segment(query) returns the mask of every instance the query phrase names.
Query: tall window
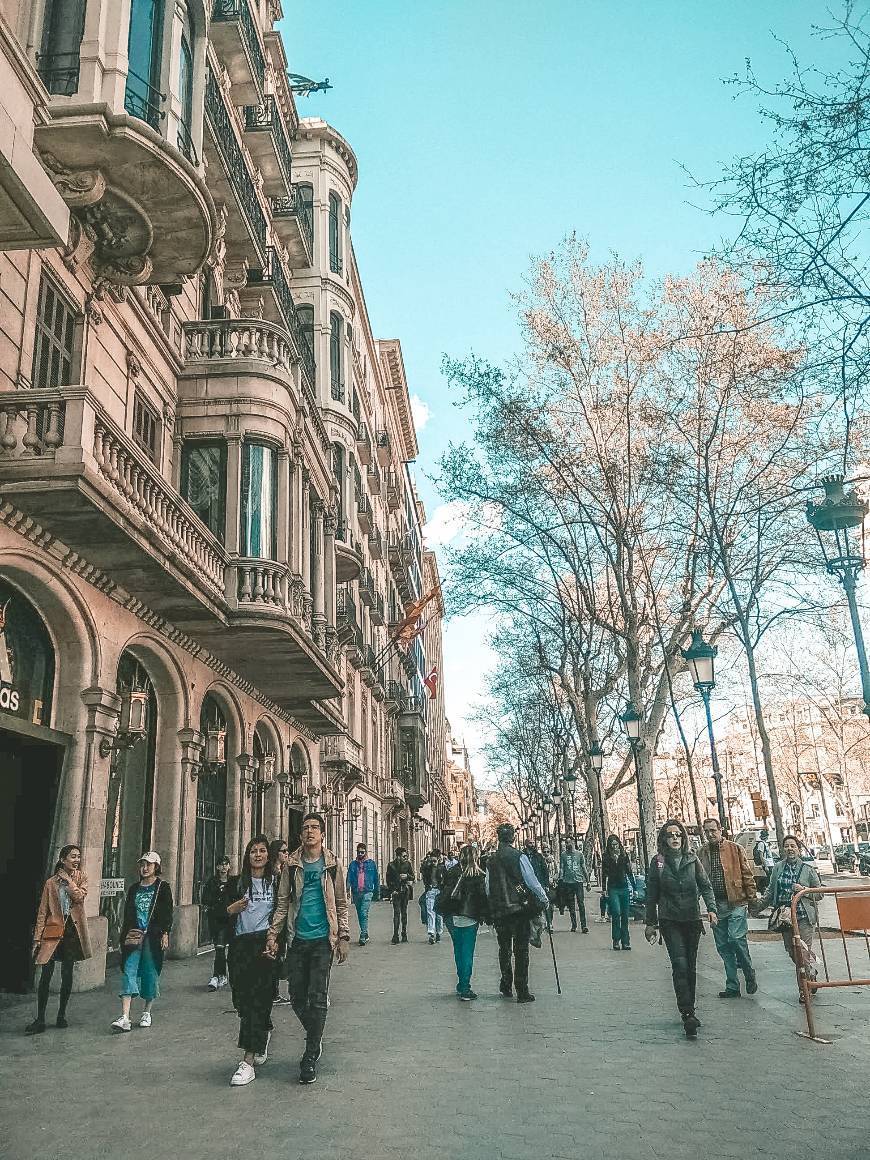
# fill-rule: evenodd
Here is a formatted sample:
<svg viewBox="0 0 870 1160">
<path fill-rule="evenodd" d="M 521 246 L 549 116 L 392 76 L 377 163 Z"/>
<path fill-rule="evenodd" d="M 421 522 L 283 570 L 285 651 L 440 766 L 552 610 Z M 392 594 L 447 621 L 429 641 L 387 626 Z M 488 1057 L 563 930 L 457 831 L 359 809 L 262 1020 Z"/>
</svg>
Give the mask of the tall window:
<svg viewBox="0 0 870 1160">
<path fill-rule="evenodd" d="M 48 278 L 43 275 L 40 286 L 35 332 L 35 340 L 32 376 L 33 388 L 52 388 L 69 384 L 72 380 L 72 365 L 74 346 L 76 313 Z"/>
<path fill-rule="evenodd" d="M 160 91 L 161 61 L 164 0 L 131 0 L 131 9 L 128 48 L 128 74 L 125 99 L 125 109 L 130 115 L 143 120 L 159 131 L 161 127 L 163 95 Z"/>
<path fill-rule="evenodd" d="M 196 514 L 215 536 L 223 543 L 225 536 L 225 509 L 227 453 L 225 442 L 203 442 L 186 442 L 182 450 L 181 485 L 182 494 Z"/>
<path fill-rule="evenodd" d="M 274 560 L 277 552 L 276 531 L 277 489 L 277 454 L 273 448 L 259 443 L 245 443 L 242 470 L 241 541 L 241 551 L 244 556 Z"/>
<path fill-rule="evenodd" d="M 133 419 L 133 436 L 134 440 L 152 462 L 159 466 L 160 454 L 160 422 L 156 412 L 138 392 L 134 398 Z"/>
<path fill-rule="evenodd" d="M 344 327 L 343 319 L 338 313 L 332 312 L 330 316 L 330 369 L 331 395 L 334 400 L 344 402 L 343 335 Z"/>
<path fill-rule="evenodd" d="M 339 443 L 333 443 L 333 473 L 338 485 L 338 520 L 340 525 L 344 523 L 345 515 L 345 481 L 346 477 L 345 456 L 345 448 Z"/>
<path fill-rule="evenodd" d="M 74 95 L 78 89 L 80 60 L 80 48 L 84 30 L 85 0 L 47 0 L 41 48 L 38 58 L 38 69 L 40 76 L 49 92 L 58 95 Z"/>
<path fill-rule="evenodd" d="M 193 55 L 192 51 L 193 37 L 193 30 L 188 10 L 185 16 L 184 28 L 182 34 L 179 59 L 179 88 L 180 112 L 177 147 L 192 163 L 196 162 L 191 130 L 193 111 Z"/>
<path fill-rule="evenodd" d="M 313 356 L 314 352 L 314 307 L 309 304 L 299 304 L 296 309 L 300 338 L 306 343 Z"/>
<path fill-rule="evenodd" d="M 341 231 L 342 227 L 341 200 L 336 193 L 332 192 L 329 195 L 329 244 L 330 270 L 335 273 L 342 273 L 342 258 Z"/>
</svg>

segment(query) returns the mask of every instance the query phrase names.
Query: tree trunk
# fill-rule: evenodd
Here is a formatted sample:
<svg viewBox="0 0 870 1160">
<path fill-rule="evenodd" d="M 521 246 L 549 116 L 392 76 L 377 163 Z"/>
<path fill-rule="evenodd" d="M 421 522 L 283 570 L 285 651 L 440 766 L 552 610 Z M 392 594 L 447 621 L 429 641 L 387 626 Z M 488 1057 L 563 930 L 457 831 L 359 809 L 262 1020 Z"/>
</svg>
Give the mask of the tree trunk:
<svg viewBox="0 0 870 1160">
<path fill-rule="evenodd" d="M 774 773 L 770 740 L 764 716 L 753 646 L 750 640 L 748 622 L 741 621 L 744 649 L 746 656 L 755 718 L 762 750 L 762 756 L 770 798 L 770 805 L 774 821 L 778 845 L 781 850 L 785 832 L 783 825 L 780 806 Z"/>
</svg>

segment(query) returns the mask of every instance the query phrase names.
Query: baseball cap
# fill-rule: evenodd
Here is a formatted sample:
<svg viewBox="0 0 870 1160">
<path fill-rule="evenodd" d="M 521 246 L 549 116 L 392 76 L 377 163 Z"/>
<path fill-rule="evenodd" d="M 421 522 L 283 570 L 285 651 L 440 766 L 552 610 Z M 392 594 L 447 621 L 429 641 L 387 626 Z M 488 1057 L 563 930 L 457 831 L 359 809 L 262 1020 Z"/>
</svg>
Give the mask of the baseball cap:
<svg viewBox="0 0 870 1160">
<path fill-rule="evenodd" d="M 159 865 L 161 864 L 161 856 L 155 851 L 151 850 L 146 852 L 141 856 L 139 861 L 142 862 L 142 861 L 152 863 Z"/>
</svg>

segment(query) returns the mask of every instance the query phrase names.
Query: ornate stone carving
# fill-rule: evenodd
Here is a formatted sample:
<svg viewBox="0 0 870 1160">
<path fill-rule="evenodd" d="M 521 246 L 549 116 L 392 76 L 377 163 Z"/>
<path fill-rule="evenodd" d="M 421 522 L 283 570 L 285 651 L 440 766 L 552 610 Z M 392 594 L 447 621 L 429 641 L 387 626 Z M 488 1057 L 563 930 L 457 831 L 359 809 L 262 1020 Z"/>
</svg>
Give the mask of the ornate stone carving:
<svg viewBox="0 0 870 1160">
<path fill-rule="evenodd" d="M 63 165 L 53 153 L 42 153 L 42 160 L 55 186 L 70 208 L 75 209 L 95 204 L 103 197 L 107 186 L 106 179 L 99 169 L 87 169 L 73 170 Z"/>
<path fill-rule="evenodd" d="M 126 360 L 129 379 L 137 380 L 142 370 L 142 366 L 140 361 L 136 354 L 132 351 L 128 350 L 126 354 Z"/>
</svg>

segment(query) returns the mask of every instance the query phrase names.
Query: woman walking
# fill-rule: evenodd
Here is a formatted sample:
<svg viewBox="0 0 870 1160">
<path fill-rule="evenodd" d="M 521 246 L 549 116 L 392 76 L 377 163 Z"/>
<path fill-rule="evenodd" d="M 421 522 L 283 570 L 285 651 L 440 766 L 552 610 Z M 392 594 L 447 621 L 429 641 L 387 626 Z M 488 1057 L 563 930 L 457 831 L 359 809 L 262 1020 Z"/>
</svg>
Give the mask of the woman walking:
<svg viewBox="0 0 870 1160">
<path fill-rule="evenodd" d="M 630 950 L 629 916 L 630 906 L 630 888 L 637 888 L 629 857 L 620 840 L 615 834 L 611 834 L 608 838 L 602 863 L 602 890 L 606 896 L 611 918 L 611 931 L 613 951 Z"/>
<path fill-rule="evenodd" d="M 697 951 L 702 931 L 698 897 L 702 895 L 711 927 L 717 924 L 714 893 L 708 877 L 696 854 L 689 849 L 688 833 L 680 821 L 671 818 L 662 826 L 657 839 L 658 854 L 651 861 L 646 878 L 646 940 L 652 944 L 660 934 L 666 946 L 672 969 L 673 984 L 678 1008 L 687 1038 L 695 1038 L 700 1022 L 695 1015 Z"/>
<path fill-rule="evenodd" d="M 87 880 L 81 869 L 81 850 L 76 844 L 62 847 L 52 875 L 44 885 L 37 915 L 33 939 L 33 952 L 37 965 L 42 966 L 37 996 L 37 1017 L 24 1029 L 29 1036 L 46 1030 L 45 1016 L 56 962 L 61 963 L 61 985 L 58 1011 L 55 1026 L 60 1029 L 67 1029 L 66 1013 L 72 989 L 75 962 L 89 958 L 92 954 L 83 904 L 87 895 Z"/>
<path fill-rule="evenodd" d="M 452 940 L 458 981 L 456 987 L 457 996 L 464 1001 L 476 1000 L 478 996 L 470 987 L 478 926 L 488 918 L 488 902 L 485 886 L 485 875 L 480 865 L 477 850 L 471 845 L 465 845 L 460 849 L 458 864 L 446 871 L 443 886 L 435 904 L 436 911 L 443 916 Z"/>
<path fill-rule="evenodd" d="M 229 941 L 229 930 L 231 923 L 226 909 L 229 901 L 228 894 L 230 883 L 230 858 L 224 855 L 217 859 L 215 873 L 204 886 L 202 896 L 202 905 L 205 910 L 210 934 L 214 947 L 213 973 L 208 985 L 208 990 L 214 992 L 228 984 L 227 956 L 226 952 Z"/>
<path fill-rule="evenodd" d="M 127 892 L 121 929 L 122 1013 L 111 1025 L 116 1032 L 129 1032 L 131 1028 L 130 1012 L 133 997 L 141 996 L 144 1001 L 144 1009 L 138 1023 L 140 1028 L 150 1028 L 152 1024 L 152 1003 L 159 994 L 159 980 L 173 922 L 174 906 L 170 885 L 162 880 L 160 855 L 155 851 L 147 851 L 139 861 L 139 881 L 131 885 Z"/>
<path fill-rule="evenodd" d="M 274 999 L 277 967 L 275 958 L 265 955 L 267 936 L 277 897 L 277 883 L 270 864 L 268 839 L 261 834 L 250 840 L 244 852 L 241 874 L 234 880 L 227 911 L 233 922 L 229 959 L 233 1004 L 240 1020 L 238 1046 L 245 1053 L 230 1081 L 231 1086 L 245 1086 L 256 1078 L 255 1067 L 266 1062 L 272 1029 L 271 1012 Z"/>
<path fill-rule="evenodd" d="M 777 862 L 771 870 L 767 888 L 756 904 L 756 910 L 760 911 L 769 906 L 774 907 L 768 923 L 770 929 L 779 931 L 786 950 L 799 973 L 803 966 L 805 956 L 795 944 L 795 935 L 791 920 L 792 895 L 802 888 L 821 887 L 821 880 L 816 870 L 802 860 L 799 839 L 788 834 L 783 841 L 783 859 Z M 797 908 L 798 928 L 797 936 L 809 953 L 817 921 L 817 903 L 811 895 L 805 895 L 800 901 Z M 804 996 L 799 987 L 799 1001 L 804 1003 Z M 809 967 L 810 978 L 815 978 L 815 970 Z"/>
</svg>

